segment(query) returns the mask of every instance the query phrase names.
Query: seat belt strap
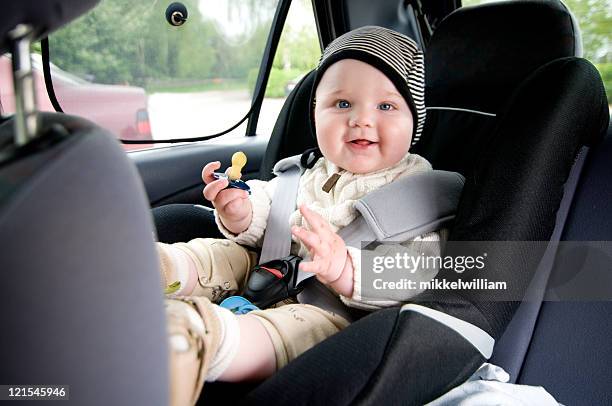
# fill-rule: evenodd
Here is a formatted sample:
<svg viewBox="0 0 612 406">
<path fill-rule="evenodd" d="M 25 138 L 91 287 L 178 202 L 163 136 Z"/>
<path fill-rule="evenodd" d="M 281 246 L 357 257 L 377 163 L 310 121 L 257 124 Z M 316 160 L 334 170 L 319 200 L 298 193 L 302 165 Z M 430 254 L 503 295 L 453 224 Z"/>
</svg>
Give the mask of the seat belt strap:
<svg viewBox="0 0 612 406">
<path fill-rule="evenodd" d="M 531 282 L 527 289 L 523 300 L 501 338 L 497 342 L 491 362 L 504 368 L 510 374 L 510 383 L 515 383 L 523 366 L 526 354 L 532 338 L 550 275 L 554 266 L 558 245 L 562 235 L 571 206 L 572 202 L 588 152 L 588 147 L 582 147 L 577 156 L 564 187 L 564 193 L 557 214 L 555 226 L 550 240 Z"/>
<path fill-rule="evenodd" d="M 360 247 L 363 242 L 406 241 L 428 232 L 440 229 L 453 220 L 465 179 L 457 173 L 444 171 L 427 171 L 397 180 L 369 193 L 357 201 L 355 205 L 358 215 L 352 222 L 338 231 L 338 235 L 344 240 L 347 246 Z M 297 156 L 279 161 L 274 169 L 279 179 L 273 198 L 260 256 L 259 264 L 290 256 L 291 242 L 291 233 L 288 219 L 295 209 L 299 182 L 303 169 Z M 313 276 L 313 274 L 299 271 L 297 279 L 298 283 Z M 405 198 L 389 198 L 390 196 Z"/>
<path fill-rule="evenodd" d="M 295 209 L 299 182 L 302 172 L 301 168 L 298 163 L 290 166 L 280 174 L 277 186 L 272 201 L 259 261 L 259 265 L 273 260 L 286 257 L 290 254 L 291 242 L 291 234 L 290 225 L 288 219 Z"/>
<path fill-rule="evenodd" d="M 441 171 L 431 171 L 403 178 L 368 194 L 358 201 L 355 206 L 359 215 L 349 224 L 338 231 L 338 235 L 350 246 L 360 247 L 363 241 L 404 241 L 441 228 L 453 220 L 465 179 L 457 173 Z M 288 219 L 296 207 L 297 191 L 301 175 L 304 170 L 300 163 L 299 155 L 280 160 L 274 167 L 279 182 L 274 193 L 261 251 L 259 264 L 289 256 L 291 247 L 291 233 Z M 297 299 L 302 303 L 313 304 L 341 315 L 348 320 L 356 319 L 353 315 L 339 299 L 317 280 L 311 278 L 315 275 L 299 270 L 295 283 L 303 288 Z M 407 202 L 402 199 L 390 199 L 389 196 L 406 196 L 416 200 Z M 410 207 L 410 212 L 406 213 L 405 207 Z M 401 217 L 401 212 L 407 215 Z"/>
</svg>

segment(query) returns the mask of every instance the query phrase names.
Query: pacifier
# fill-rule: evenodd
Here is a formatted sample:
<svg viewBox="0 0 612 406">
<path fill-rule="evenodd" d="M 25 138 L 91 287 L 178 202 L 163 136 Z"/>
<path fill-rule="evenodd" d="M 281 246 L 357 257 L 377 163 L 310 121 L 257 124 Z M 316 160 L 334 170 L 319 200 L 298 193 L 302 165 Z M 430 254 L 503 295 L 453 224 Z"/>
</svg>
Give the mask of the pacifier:
<svg viewBox="0 0 612 406">
<path fill-rule="evenodd" d="M 251 194 L 250 188 L 244 181 L 240 180 L 241 176 L 242 176 L 241 172 L 242 168 L 246 165 L 247 159 L 246 155 L 243 152 L 239 151 L 232 155 L 232 166 L 227 169 L 225 173 L 215 172 L 213 174 L 214 179 L 228 179 L 229 182 L 226 188 L 236 188 L 244 190 Z"/>
</svg>

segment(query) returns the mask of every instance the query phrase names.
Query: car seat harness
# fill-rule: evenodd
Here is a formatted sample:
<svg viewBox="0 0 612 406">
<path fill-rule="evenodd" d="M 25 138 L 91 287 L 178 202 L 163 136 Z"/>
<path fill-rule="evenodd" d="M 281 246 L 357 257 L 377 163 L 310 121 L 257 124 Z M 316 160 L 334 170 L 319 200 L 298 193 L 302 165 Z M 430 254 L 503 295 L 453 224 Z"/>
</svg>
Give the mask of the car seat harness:
<svg viewBox="0 0 612 406">
<path fill-rule="evenodd" d="M 359 215 L 355 220 L 337 232 L 348 246 L 360 247 L 366 242 L 405 241 L 446 226 L 452 222 L 465 179 L 458 173 L 434 170 L 420 173 L 400 179 L 366 195 L 354 204 Z M 299 180 L 305 169 L 300 161 L 301 155 L 296 155 L 279 161 L 274 168 L 274 173 L 279 177 L 262 246 L 259 264 L 252 270 L 243 295 L 255 305 L 263 308 L 299 294 L 307 284 L 302 283 L 315 275 L 298 270 L 301 257 L 290 254 L 291 244 L 291 234 L 288 218 L 295 209 Z M 326 184 L 331 183 L 331 188 L 340 175 L 335 173 Z M 313 304 L 311 295 L 307 295 L 309 303 Z M 397 198 L 390 199 L 389 195 Z"/>
</svg>

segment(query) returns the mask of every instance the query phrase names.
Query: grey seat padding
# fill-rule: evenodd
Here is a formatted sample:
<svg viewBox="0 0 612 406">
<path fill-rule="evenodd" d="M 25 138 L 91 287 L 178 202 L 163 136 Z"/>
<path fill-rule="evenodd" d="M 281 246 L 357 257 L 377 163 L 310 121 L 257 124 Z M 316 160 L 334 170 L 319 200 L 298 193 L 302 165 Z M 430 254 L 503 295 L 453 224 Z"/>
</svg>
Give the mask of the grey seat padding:
<svg viewBox="0 0 612 406">
<path fill-rule="evenodd" d="M 62 122 L 70 134 L 64 137 L 51 130 L 37 148 L 31 148 L 18 159 L 8 163 L 0 163 L 0 268 L 2 275 L 0 323 L 2 327 L 0 354 L 0 382 L 7 383 L 70 385 L 70 399 L 74 404 L 93 405 L 163 405 L 168 397 L 167 346 L 161 285 L 153 236 L 153 227 L 143 187 L 134 167 L 112 135 L 84 120 L 57 114 L 44 114 L 43 127 Z M 0 125 L 0 134 L 12 133 L 13 121 L 9 120 Z"/>
<path fill-rule="evenodd" d="M 419 173 L 398 180 L 384 187 L 370 193 L 358 201 L 355 206 L 370 229 L 374 231 L 377 241 L 403 241 L 440 228 L 450 221 L 454 216 L 465 180 L 461 174 L 437 170 Z"/>
<path fill-rule="evenodd" d="M 433 170 L 413 174 L 396 180 L 364 196 L 354 204 L 360 216 L 338 232 L 346 244 L 359 248 L 363 242 L 374 241 L 405 241 L 446 226 L 453 219 L 465 180 L 461 173 Z M 305 171 L 300 162 L 300 154 L 280 160 L 275 166 L 274 171 L 279 177 L 279 184 L 274 195 L 261 255 L 265 260 L 260 259 L 260 263 L 289 255 L 291 236 L 287 220 L 296 207 L 295 196 L 301 173 Z"/>
</svg>

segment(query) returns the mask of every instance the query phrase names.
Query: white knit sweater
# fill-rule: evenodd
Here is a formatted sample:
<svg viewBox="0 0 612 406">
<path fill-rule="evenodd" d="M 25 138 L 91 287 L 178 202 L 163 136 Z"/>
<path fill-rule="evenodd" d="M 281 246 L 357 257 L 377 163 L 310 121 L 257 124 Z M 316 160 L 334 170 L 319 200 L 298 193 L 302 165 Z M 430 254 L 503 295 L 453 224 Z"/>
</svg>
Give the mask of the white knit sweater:
<svg viewBox="0 0 612 406">
<path fill-rule="evenodd" d="M 325 158 L 320 158 L 312 168 L 305 171 L 300 179 L 297 197 L 297 205 L 304 204 L 327 220 L 331 226 L 336 231 L 352 222 L 358 216 L 354 206 L 355 202 L 366 194 L 400 178 L 432 169 L 428 161 L 418 155 L 408 153 L 394 166 L 365 174 L 355 174 L 341 169 Z M 229 231 L 222 223 L 215 210 L 215 219 L 221 233 L 229 239 L 241 244 L 254 247 L 261 247 L 273 196 L 277 185 L 277 177 L 269 181 L 251 180 L 247 181 L 252 193 L 250 197 L 253 208 L 252 222 L 245 231 L 237 235 Z M 355 269 L 354 278 L 354 290 L 352 298 L 341 297 L 343 301 L 350 306 L 371 309 L 396 305 L 403 301 L 386 298 L 365 298 L 361 296 L 361 255 L 359 247 L 347 247 Z M 293 238 L 291 253 L 308 259 L 309 253 L 305 245 Z M 296 225 L 309 229 L 308 225 L 304 220 L 300 212 L 297 210 L 292 213 L 289 220 L 292 225 Z M 322 186 L 334 173 L 339 173 L 340 177 L 329 193 L 322 190 Z M 440 241 L 440 234 L 435 232 L 418 237 L 415 241 Z M 405 301 L 416 292 L 406 292 Z"/>
</svg>

